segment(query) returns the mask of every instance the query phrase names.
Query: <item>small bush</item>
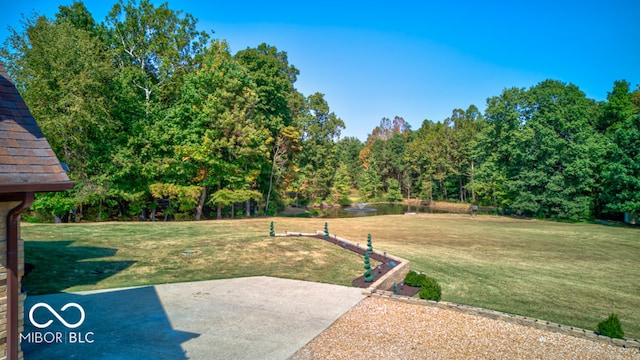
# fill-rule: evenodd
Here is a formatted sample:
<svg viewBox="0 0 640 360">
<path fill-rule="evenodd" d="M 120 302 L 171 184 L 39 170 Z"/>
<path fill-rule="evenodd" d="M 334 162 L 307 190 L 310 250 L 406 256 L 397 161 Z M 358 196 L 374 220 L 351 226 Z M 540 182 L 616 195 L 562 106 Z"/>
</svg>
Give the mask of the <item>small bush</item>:
<svg viewBox="0 0 640 360">
<path fill-rule="evenodd" d="M 426 277 L 426 278 L 422 284 L 421 291 L 420 289 L 419 295 L 421 299 L 437 301 L 441 300 L 441 288 L 435 279 L 430 277 Z"/>
<path fill-rule="evenodd" d="M 421 287 L 423 283 L 426 279 L 426 275 L 422 274 L 419 274 L 414 271 L 409 271 L 406 276 L 404 282 L 406 285 L 416 287 Z"/>
<path fill-rule="evenodd" d="M 624 337 L 624 331 L 623 331 L 619 320 L 616 314 L 612 313 L 607 319 L 601 322 L 597 325 L 596 332 L 602 335 L 607 336 L 611 338 L 620 338 L 620 339 Z"/>
<path fill-rule="evenodd" d="M 194 218 L 193 214 L 189 213 L 176 213 L 174 216 L 175 221 L 192 221 Z"/>
<path fill-rule="evenodd" d="M 408 286 L 421 287 L 419 294 L 420 298 L 422 299 L 438 301 L 441 299 L 441 287 L 434 278 L 428 277 L 424 274 L 419 274 L 414 271 L 409 271 L 406 276 L 404 282 Z"/>
</svg>

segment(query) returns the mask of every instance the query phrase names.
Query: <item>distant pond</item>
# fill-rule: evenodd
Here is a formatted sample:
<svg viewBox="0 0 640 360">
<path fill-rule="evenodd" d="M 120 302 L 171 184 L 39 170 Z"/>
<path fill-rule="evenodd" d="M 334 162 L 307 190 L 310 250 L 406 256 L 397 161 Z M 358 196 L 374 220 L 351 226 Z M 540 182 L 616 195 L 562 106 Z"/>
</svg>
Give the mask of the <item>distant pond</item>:
<svg viewBox="0 0 640 360">
<path fill-rule="evenodd" d="M 390 215 L 410 213 L 446 213 L 446 211 L 436 210 L 424 205 L 410 205 L 386 203 L 378 203 L 374 204 L 360 204 L 357 206 L 351 206 L 336 208 L 329 208 L 321 210 L 322 217 L 329 218 L 343 218 L 369 216 L 384 215 Z"/>
</svg>

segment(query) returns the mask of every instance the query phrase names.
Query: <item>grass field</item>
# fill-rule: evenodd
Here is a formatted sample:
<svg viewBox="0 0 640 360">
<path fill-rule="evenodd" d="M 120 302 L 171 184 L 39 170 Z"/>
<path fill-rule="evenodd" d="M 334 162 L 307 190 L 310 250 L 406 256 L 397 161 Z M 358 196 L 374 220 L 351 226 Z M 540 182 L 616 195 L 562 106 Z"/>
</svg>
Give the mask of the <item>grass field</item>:
<svg viewBox="0 0 640 360">
<path fill-rule="evenodd" d="M 627 337 L 640 338 L 640 229 L 589 224 L 571 224 L 488 216 L 432 214 L 428 215 L 384 216 L 328 220 L 330 232 L 366 245 L 367 232 L 372 234 L 374 248 L 409 259 L 412 269 L 423 271 L 438 279 L 443 289 L 443 300 L 487 308 L 590 329 L 613 312 L 618 313 Z M 259 275 L 265 275 L 347 285 L 363 272 L 362 257 L 316 239 L 268 237 L 269 223 L 274 220 L 276 232 L 323 230 L 325 219 L 272 218 L 264 219 L 161 223 L 111 223 L 44 225 L 23 224 L 21 234 L 25 240 L 26 262 L 37 265 L 25 281 L 25 286 L 31 294 Z"/>
</svg>

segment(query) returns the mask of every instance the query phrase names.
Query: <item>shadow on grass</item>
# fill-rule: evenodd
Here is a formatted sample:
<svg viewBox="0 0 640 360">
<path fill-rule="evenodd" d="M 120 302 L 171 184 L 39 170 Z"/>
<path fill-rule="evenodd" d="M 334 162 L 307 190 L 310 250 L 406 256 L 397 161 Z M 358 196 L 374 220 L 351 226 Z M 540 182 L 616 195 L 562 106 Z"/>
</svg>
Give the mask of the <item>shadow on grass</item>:
<svg viewBox="0 0 640 360">
<path fill-rule="evenodd" d="M 61 292 L 73 286 L 84 285 L 93 285 L 133 265 L 135 261 L 87 260 L 91 259 L 101 259 L 115 256 L 117 249 L 110 248 L 83 246 L 72 246 L 74 241 L 67 240 L 63 241 L 24 241 L 25 257 L 25 268 L 28 273 L 23 279 L 22 284 L 23 290 L 32 295 L 55 293 Z"/>
<path fill-rule="evenodd" d="M 83 293 L 67 293 L 36 296 L 27 296 L 25 303 L 25 323 L 21 338 L 21 345 L 25 359 L 161 359 L 188 359 L 182 344 L 201 335 L 174 329 L 160 297 L 154 287 L 139 287 L 105 292 Z M 66 326 L 49 310 L 40 304 L 46 304 L 72 327 Z M 72 307 L 62 310 L 68 303 L 74 303 L 80 306 L 85 315 L 84 322 L 78 307 Z M 49 322 L 48 326 L 41 328 Z"/>
</svg>

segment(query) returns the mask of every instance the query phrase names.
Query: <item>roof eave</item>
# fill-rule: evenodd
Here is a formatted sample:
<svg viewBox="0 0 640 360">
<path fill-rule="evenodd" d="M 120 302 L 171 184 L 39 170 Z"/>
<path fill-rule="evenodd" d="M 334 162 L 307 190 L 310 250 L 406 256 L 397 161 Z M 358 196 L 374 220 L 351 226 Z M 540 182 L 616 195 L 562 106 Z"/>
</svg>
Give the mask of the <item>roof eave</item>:
<svg viewBox="0 0 640 360">
<path fill-rule="evenodd" d="M 49 192 L 58 192 L 72 189 L 76 183 L 72 181 L 63 181 L 61 182 L 35 183 L 20 183 L 14 184 L 10 183 L 6 184 L 0 184 L 0 195 L 5 194 L 25 193 L 30 192 L 34 193 Z"/>
</svg>

